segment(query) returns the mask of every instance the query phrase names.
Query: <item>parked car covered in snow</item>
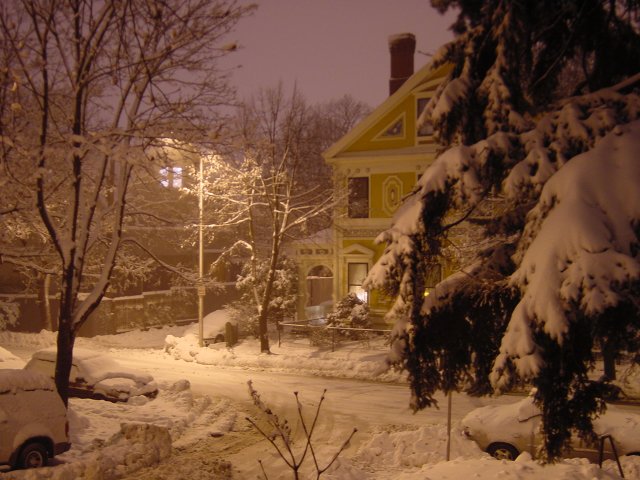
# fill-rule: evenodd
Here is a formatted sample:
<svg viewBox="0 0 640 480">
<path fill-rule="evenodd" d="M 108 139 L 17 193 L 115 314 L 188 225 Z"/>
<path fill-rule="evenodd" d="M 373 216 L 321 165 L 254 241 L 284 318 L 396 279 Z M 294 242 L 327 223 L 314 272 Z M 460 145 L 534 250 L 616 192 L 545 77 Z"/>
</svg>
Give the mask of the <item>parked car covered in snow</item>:
<svg viewBox="0 0 640 480">
<path fill-rule="evenodd" d="M 466 436 L 476 442 L 480 448 L 496 458 L 514 460 L 521 452 L 529 452 L 533 457 L 542 440 L 539 431 L 541 420 L 541 412 L 534 402 L 532 395 L 518 402 L 507 405 L 494 405 L 477 408 L 465 416 L 462 421 L 463 431 Z M 595 432 L 599 437 L 610 435 L 618 455 L 640 455 L 640 415 L 630 413 L 609 405 L 607 411 L 593 422 Z M 599 460 L 599 445 L 588 444 L 574 435 L 567 457 L 583 457 L 595 462 Z M 603 441 L 605 459 L 614 458 L 610 440 Z"/>
<path fill-rule="evenodd" d="M 0 465 L 7 465 L 11 468 L 31 468 L 45 466 L 50 458 L 69 450 L 69 426 L 65 407 L 50 378 L 39 372 L 16 369 L 0 369 Z"/>
<path fill-rule="evenodd" d="M 206 344 L 211 344 L 215 343 L 226 342 L 231 339 L 226 338 L 227 332 L 227 324 L 229 323 L 234 331 L 235 337 L 237 340 L 237 332 L 238 326 L 237 321 L 233 320 L 226 309 L 221 309 L 209 313 L 203 317 L 203 338 Z M 197 323 L 190 327 L 185 331 L 185 335 L 192 334 L 197 337 L 199 333 L 199 324 Z"/>
<path fill-rule="evenodd" d="M 69 395 L 74 397 L 99 399 L 111 401 L 127 401 L 133 397 L 143 395 L 149 398 L 155 398 L 158 392 L 157 385 L 152 376 L 146 373 L 123 367 L 106 354 L 78 348 L 74 348 L 72 364 L 70 375 Z M 24 368 L 41 372 L 52 378 L 55 376 L 56 348 L 52 347 L 35 352 Z"/>
<path fill-rule="evenodd" d="M 25 362 L 11 352 L 0 346 L 0 369 L 22 369 L 26 362 Z"/>
</svg>

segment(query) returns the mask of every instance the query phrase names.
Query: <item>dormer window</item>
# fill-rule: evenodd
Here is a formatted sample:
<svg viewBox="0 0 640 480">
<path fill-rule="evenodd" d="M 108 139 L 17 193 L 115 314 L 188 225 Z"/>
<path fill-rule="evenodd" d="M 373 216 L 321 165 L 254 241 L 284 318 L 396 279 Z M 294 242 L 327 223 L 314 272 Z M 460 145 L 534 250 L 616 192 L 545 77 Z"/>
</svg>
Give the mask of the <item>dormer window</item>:
<svg viewBox="0 0 640 480">
<path fill-rule="evenodd" d="M 161 183 L 164 187 L 173 188 L 180 188 L 183 186 L 182 167 L 164 167 L 160 169 Z"/>
</svg>

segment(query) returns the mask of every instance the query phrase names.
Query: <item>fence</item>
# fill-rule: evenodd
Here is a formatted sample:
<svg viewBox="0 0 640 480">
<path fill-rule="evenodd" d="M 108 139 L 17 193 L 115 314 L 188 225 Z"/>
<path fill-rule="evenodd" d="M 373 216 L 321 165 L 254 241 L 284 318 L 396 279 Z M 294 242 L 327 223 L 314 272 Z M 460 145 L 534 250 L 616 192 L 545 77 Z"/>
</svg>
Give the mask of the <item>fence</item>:
<svg viewBox="0 0 640 480">
<path fill-rule="evenodd" d="M 359 328 L 330 326 L 316 321 L 310 321 L 306 322 L 278 322 L 278 347 L 282 344 L 283 336 L 291 335 L 296 336 L 305 336 L 309 337 L 310 344 L 320 346 L 330 343 L 332 353 L 338 345 L 346 340 L 362 342 L 368 348 L 372 347 L 370 342 L 373 336 L 388 335 L 393 331 L 389 329 Z M 289 331 L 285 332 L 285 327 L 289 327 Z"/>
</svg>

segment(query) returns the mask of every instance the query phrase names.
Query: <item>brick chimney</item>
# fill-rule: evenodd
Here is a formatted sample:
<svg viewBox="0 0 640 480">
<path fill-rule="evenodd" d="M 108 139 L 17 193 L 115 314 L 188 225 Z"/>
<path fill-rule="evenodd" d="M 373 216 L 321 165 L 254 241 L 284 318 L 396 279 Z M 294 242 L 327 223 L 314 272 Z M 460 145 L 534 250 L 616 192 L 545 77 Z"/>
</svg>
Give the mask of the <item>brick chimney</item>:
<svg viewBox="0 0 640 480">
<path fill-rule="evenodd" d="M 414 56 L 416 45 L 415 35 L 409 33 L 403 33 L 390 36 L 388 40 L 391 60 L 391 65 L 389 85 L 389 96 L 399 89 L 405 81 L 414 74 Z"/>
</svg>

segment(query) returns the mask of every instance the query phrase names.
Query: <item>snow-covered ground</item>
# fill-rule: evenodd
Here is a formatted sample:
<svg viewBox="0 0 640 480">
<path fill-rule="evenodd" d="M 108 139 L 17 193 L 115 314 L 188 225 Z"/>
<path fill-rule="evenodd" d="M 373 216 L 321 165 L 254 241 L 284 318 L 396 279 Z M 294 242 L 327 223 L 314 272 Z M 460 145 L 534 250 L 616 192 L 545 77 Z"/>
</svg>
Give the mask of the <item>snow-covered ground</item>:
<svg viewBox="0 0 640 480">
<path fill-rule="evenodd" d="M 345 344 L 338 349 L 310 347 L 307 341 L 286 341 L 280 347 L 275 340 L 272 346 L 273 355 L 261 355 L 256 341 L 245 341 L 230 350 L 220 343 L 207 348 L 198 348 L 194 328 L 174 327 L 78 340 L 79 347 L 108 351 L 122 362 L 128 360 L 140 362 L 151 367 L 161 391 L 155 400 L 115 404 L 97 400 L 71 399 L 70 410 L 72 449 L 56 459 L 52 468 L 0 474 L 0 479 L 141 479 L 261 479 L 258 459 L 262 460 L 270 480 L 293 477 L 268 442 L 253 430 L 244 417 L 254 418 L 262 426 L 259 412 L 246 401 L 235 401 L 224 390 L 218 395 L 202 395 L 194 385 L 203 364 L 216 367 L 215 371 L 232 375 L 266 372 L 274 379 L 294 373 L 299 390 L 306 418 L 313 414 L 319 400 L 304 387 L 320 376 L 362 380 L 391 383 L 389 388 L 404 388 L 402 374 L 384 371 L 385 348 L 380 342 Z M 518 480 L 557 479 L 585 480 L 619 478 L 615 462 L 606 462 L 603 469 L 579 459 L 567 460 L 552 466 L 540 466 L 525 453 L 515 462 L 499 461 L 490 457 L 462 435 L 455 420 L 451 440 L 451 461 L 445 461 L 447 445 L 446 420 L 424 421 L 405 418 L 406 404 L 389 407 L 398 410 L 393 422 L 363 422 L 351 444 L 322 478 L 345 480 L 484 479 L 505 478 Z M 39 334 L 0 333 L 0 368 L 19 368 L 34 350 L 55 344 L 55 335 L 44 331 Z M 351 432 L 355 423 L 333 415 L 335 405 L 322 413 L 313 439 L 321 465 L 328 461 Z M 625 478 L 640 480 L 640 457 L 622 457 Z M 298 449 L 302 448 L 302 427 L 295 417 L 295 399 L 291 396 L 292 407 L 284 412 L 293 427 Z M 300 478 L 312 478 L 312 459 L 308 457 Z M 637 376 L 632 373 L 627 381 L 637 385 Z M 176 372 L 194 372 L 177 380 Z M 277 404 L 273 410 L 279 414 L 283 405 Z M 353 398 L 354 402 L 366 402 L 368 398 Z"/>
</svg>

